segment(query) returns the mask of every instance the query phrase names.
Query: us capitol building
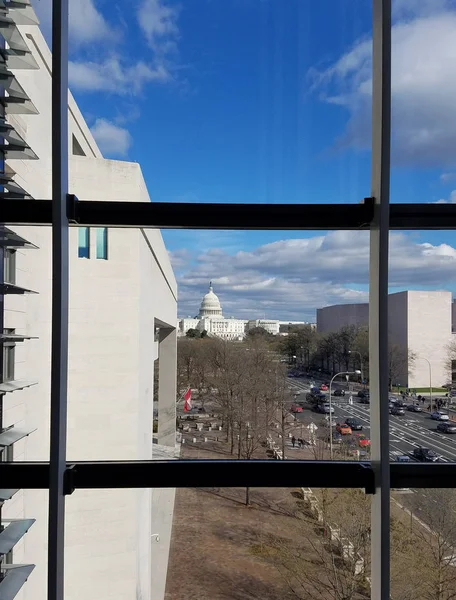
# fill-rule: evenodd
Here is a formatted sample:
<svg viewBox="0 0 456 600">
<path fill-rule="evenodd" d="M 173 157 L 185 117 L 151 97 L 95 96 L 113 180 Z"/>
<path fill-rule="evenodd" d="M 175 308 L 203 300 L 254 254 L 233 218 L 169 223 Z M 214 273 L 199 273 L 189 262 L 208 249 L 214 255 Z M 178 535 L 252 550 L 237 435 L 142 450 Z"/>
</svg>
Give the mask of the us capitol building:
<svg viewBox="0 0 456 600">
<path fill-rule="evenodd" d="M 283 322 L 278 320 L 260 319 L 249 320 L 237 319 L 233 317 L 227 318 L 223 317 L 222 308 L 218 297 L 213 290 L 212 282 L 209 283 L 209 291 L 204 296 L 201 303 L 198 316 L 193 318 L 189 317 L 178 320 L 178 336 L 185 336 L 188 330 L 195 329 L 201 332 L 206 331 L 209 336 L 219 337 L 225 340 L 242 340 L 249 330 L 256 327 L 262 327 L 271 334 L 276 335 L 280 334 L 282 329 L 286 328 L 290 325 L 301 324 L 305 322 Z"/>
</svg>

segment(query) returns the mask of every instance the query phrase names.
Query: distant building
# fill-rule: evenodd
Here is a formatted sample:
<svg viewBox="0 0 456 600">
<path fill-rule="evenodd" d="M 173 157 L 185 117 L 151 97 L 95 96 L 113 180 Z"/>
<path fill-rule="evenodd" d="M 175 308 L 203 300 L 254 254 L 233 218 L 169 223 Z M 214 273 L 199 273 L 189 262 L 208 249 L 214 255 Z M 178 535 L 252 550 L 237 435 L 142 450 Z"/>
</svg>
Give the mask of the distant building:
<svg viewBox="0 0 456 600">
<path fill-rule="evenodd" d="M 454 318 L 456 314 L 456 306 L 452 299 L 451 291 L 416 291 L 412 290 L 390 294 L 388 298 L 389 312 L 389 343 L 396 345 L 403 350 L 405 356 L 414 355 L 413 367 L 406 361 L 396 383 L 412 388 L 429 387 L 430 381 L 429 367 L 426 360 L 431 364 L 432 386 L 439 387 L 448 382 L 451 376 L 447 367 L 448 357 L 447 347 L 451 340 L 454 329 Z M 369 304 L 355 304 L 335 305 L 317 309 L 317 332 L 322 333 L 336 332 L 345 326 L 367 326 L 369 318 Z"/>
<path fill-rule="evenodd" d="M 246 327 L 246 331 L 248 331 L 259 327 L 265 329 L 269 333 L 275 335 L 279 334 L 279 320 L 274 320 L 259 319 L 255 320 L 248 320 Z"/>
<path fill-rule="evenodd" d="M 301 321 L 279 321 L 279 334 L 284 336 L 288 335 L 290 328 L 298 326 L 305 326 L 305 325 L 309 326 L 313 329 L 315 330 L 316 328 L 316 323 L 313 323 Z"/>
</svg>

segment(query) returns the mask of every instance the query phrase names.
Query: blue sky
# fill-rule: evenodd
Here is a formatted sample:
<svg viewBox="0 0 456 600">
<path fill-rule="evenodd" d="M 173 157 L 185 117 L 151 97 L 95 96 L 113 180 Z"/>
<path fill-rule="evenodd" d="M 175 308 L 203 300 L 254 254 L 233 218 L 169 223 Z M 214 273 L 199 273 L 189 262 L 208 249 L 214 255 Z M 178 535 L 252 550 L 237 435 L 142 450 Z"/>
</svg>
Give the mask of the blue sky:
<svg viewBox="0 0 456 600">
<path fill-rule="evenodd" d="M 112 0 L 71 0 L 71 88 L 105 156 L 140 162 L 152 201 L 307 203 L 358 202 L 370 192 L 371 12 L 369 0 L 140 0 L 125 3 Z M 227 313 L 246 318 L 261 315 L 285 319 L 313 319 L 315 308 L 326 304 L 366 300 L 368 241 L 364 234 L 312 232 L 187 232 L 163 232 L 179 282 L 179 314 L 194 314 L 210 277 Z M 456 9 L 453 0 L 395 0 L 393 36 L 393 126 L 391 202 L 423 202 L 456 201 L 456 109 L 453 105 L 456 92 Z M 456 285 L 456 254 L 452 232 L 394 234 L 391 251 L 391 289 L 454 289 Z M 44 29 L 48 33 L 49 0 L 35 1 Z"/>
</svg>

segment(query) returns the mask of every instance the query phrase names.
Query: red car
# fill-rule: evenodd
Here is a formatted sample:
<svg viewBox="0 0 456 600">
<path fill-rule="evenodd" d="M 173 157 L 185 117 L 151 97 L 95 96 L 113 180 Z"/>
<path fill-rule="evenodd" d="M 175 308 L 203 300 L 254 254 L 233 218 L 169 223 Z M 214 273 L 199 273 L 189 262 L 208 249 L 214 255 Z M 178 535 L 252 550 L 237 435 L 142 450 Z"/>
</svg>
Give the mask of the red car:
<svg viewBox="0 0 456 600">
<path fill-rule="evenodd" d="M 297 405 L 292 405 L 291 408 L 291 412 L 298 413 L 304 412 L 301 406 Z"/>
<path fill-rule="evenodd" d="M 323 383 L 320 387 L 320 390 L 323 391 L 328 391 L 328 387 L 327 385 Z"/>
<path fill-rule="evenodd" d="M 358 443 L 359 447 L 364 448 L 369 447 L 371 443 L 369 439 L 368 439 L 363 436 L 359 436 Z"/>
</svg>

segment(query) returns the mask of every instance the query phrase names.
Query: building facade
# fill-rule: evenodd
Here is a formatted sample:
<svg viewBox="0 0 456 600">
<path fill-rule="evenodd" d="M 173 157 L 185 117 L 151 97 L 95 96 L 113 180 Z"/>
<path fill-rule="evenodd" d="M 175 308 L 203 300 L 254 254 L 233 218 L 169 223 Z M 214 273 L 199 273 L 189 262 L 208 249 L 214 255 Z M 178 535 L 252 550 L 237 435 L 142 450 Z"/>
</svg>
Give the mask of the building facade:
<svg viewBox="0 0 456 600">
<path fill-rule="evenodd" d="M 246 331 L 259 327 L 265 329 L 269 333 L 273 335 L 279 335 L 279 321 L 275 320 L 258 319 L 256 320 L 248 320 L 246 327 Z"/>
<path fill-rule="evenodd" d="M 174 449 L 175 437 L 177 285 L 160 231 L 135 229 L 74 228 L 69 232 L 70 276 L 68 419 L 67 460 L 140 460 L 153 458 L 153 401 L 155 360 L 160 361 L 158 444 Z M 0 448 L 4 460 L 25 461 L 49 461 L 49 429 L 51 324 L 52 244 L 50 227 L 3 227 L 1 239 L 3 258 L 2 294 L 3 312 Z M 151 542 L 153 499 L 151 488 L 138 490 L 81 490 L 66 499 L 66 533 L 65 598 L 156 599 L 151 581 L 154 553 L 163 552 L 159 544 Z M 28 22 L 16 28 L 28 50 L 24 54 L 32 68 L 17 70 L 10 76 L 30 100 L 24 101 L 23 112 L 7 112 L 6 126 L 14 129 L 24 142 L 18 145 L 26 151 L 6 153 L 5 173 L 15 179 L 2 194 L 20 200 L 19 189 L 28 197 L 43 199 L 51 198 L 51 54 L 26 2 Z M 139 164 L 104 159 L 71 94 L 69 104 L 70 190 L 81 200 L 150 202 Z M 46 599 L 47 558 L 48 492 L 41 490 L 0 490 L 1 519 L 4 526 L 20 518 L 24 532 L 1 561 L 0 598 L 3 581 L 10 585 L 13 570 L 5 564 L 25 565 L 14 570 L 14 575 L 25 574 L 16 598 L 39 600 Z M 13 60 L 7 69 L 18 66 Z"/>
<path fill-rule="evenodd" d="M 448 347 L 452 339 L 454 305 L 451 292 L 445 291 L 421 291 L 409 290 L 388 295 L 389 343 L 404 355 L 402 360 L 398 361 L 401 366 L 395 384 L 413 388 L 429 387 L 431 382 L 434 387 L 439 387 L 452 381 L 448 366 Z M 346 305 L 336 305 L 317 309 L 317 332 L 322 333 L 336 332 L 345 326 L 367 326 L 369 321 L 369 304 L 348 304 Z"/>
<path fill-rule="evenodd" d="M 191 329 L 197 329 L 200 333 L 205 332 L 210 336 L 214 336 L 228 341 L 241 340 L 244 338 L 247 321 L 232 317 L 228 318 L 223 317 L 223 311 L 218 297 L 213 290 L 212 282 L 210 282 L 208 291 L 203 298 L 200 307 L 198 317 L 180 319 L 178 325 L 179 335 L 184 336 Z"/>
</svg>

